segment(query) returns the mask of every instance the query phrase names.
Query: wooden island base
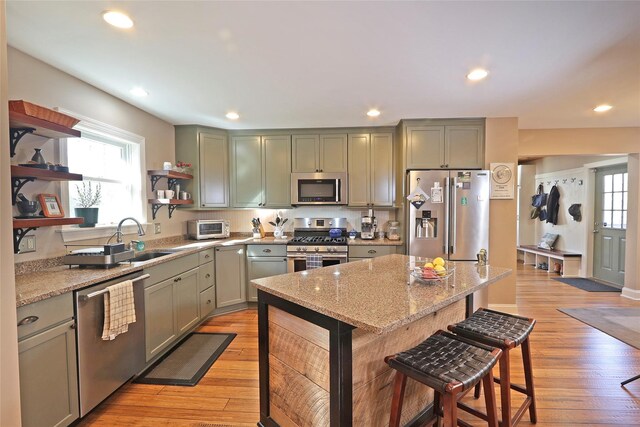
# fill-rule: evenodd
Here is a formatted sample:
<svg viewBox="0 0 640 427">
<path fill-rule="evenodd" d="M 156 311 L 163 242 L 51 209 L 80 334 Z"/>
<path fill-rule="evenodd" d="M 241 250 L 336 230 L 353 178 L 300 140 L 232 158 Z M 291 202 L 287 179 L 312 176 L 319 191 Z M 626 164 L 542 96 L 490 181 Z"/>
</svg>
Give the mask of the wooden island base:
<svg viewBox="0 0 640 427">
<path fill-rule="evenodd" d="M 388 426 L 392 395 L 393 372 L 384 361 L 384 357 L 413 347 L 440 329 L 463 319 L 465 314 L 465 300 L 460 300 L 442 309 L 388 333 L 378 334 L 364 331 L 270 295 L 260 292 L 262 298 L 258 309 L 264 314 L 259 316 L 261 337 L 269 337 L 260 341 L 261 413 L 261 424 L 265 426 L 326 426 L 331 425 Z M 402 425 L 414 419 L 428 417 L 433 394 L 431 389 L 414 381 L 408 380 L 403 409 Z"/>
</svg>

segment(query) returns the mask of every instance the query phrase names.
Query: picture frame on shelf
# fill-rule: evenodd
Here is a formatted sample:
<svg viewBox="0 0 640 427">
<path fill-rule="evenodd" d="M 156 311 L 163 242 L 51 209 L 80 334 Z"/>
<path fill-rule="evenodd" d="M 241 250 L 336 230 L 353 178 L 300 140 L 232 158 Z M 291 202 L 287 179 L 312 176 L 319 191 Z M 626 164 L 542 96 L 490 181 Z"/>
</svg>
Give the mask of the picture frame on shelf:
<svg viewBox="0 0 640 427">
<path fill-rule="evenodd" d="M 54 194 L 39 194 L 38 199 L 44 216 L 48 218 L 59 218 L 64 217 L 64 211 L 61 204 L 58 196 Z"/>
</svg>

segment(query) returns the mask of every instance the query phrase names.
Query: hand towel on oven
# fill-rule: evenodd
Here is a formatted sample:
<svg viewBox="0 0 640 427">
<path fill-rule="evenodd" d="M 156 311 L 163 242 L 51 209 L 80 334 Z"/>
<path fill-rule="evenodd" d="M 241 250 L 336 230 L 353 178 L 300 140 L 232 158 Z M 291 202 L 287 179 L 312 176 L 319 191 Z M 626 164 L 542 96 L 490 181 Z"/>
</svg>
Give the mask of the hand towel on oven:
<svg viewBox="0 0 640 427">
<path fill-rule="evenodd" d="M 128 331 L 128 324 L 136 322 L 133 288 L 133 284 L 132 280 L 127 280 L 117 284 L 107 287 L 107 291 L 104 295 L 104 323 L 102 337 L 103 340 L 114 340 L 118 335 Z"/>
<path fill-rule="evenodd" d="M 306 259 L 306 269 L 311 269 L 320 268 L 323 266 L 322 255 L 320 254 L 315 253 L 313 254 L 307 254 Z"/>
</svg>

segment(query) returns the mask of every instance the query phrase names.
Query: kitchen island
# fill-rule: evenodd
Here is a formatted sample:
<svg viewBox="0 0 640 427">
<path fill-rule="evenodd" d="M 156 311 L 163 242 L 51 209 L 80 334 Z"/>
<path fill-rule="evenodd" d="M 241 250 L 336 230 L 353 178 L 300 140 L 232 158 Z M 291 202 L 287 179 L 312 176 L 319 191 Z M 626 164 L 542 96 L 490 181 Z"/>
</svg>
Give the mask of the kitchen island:
<svg viewBox="0 0 640 427">
<path fill-rule="evenodd" d="M 453 276 L 434 284 L 422 284 L 409 275 L 408 264 L 414 258 L 402 255 L 388 255 L 382 257 L 251 281 L 258 290 L 260 391 L 260 424 L 264 426 L 352 426 L 388 426 L 391 401 L 393 371 L 384 363 L 384 357 L 414 346 L 436 331 L 462 319 L 470 309 L 474 292 L 512 273 L 509 269 L 458 262 Z M 402 422 L 419 421 L 429 415 L 432 392 L 423 385 L 410 381 L 407 385 Z"/>
</svg>

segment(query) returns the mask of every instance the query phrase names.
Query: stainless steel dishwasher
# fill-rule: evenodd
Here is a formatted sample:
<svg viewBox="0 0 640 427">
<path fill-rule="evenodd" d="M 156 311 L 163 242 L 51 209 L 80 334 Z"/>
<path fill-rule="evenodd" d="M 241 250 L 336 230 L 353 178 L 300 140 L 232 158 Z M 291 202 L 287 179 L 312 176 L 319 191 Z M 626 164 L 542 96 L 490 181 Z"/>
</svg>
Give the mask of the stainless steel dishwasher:
<svg viewBox="0 0 640 427">
<path fill-rule="evenodd" d="M 74 292 L 74 305 L 77 322 L 78 376 L 80 400 L 80 417 L 84 416 L 133 376 L 141 371 L 145 366 L 144 283 L 144 279 L 150 276 L 136 272 Z M 108 286 L 130 279 L 133 280 L 136 322 L 130 325 L 127 332 L 110 341 L 101 340 L 104 321 L 104 295 Z"/>
</svg>

